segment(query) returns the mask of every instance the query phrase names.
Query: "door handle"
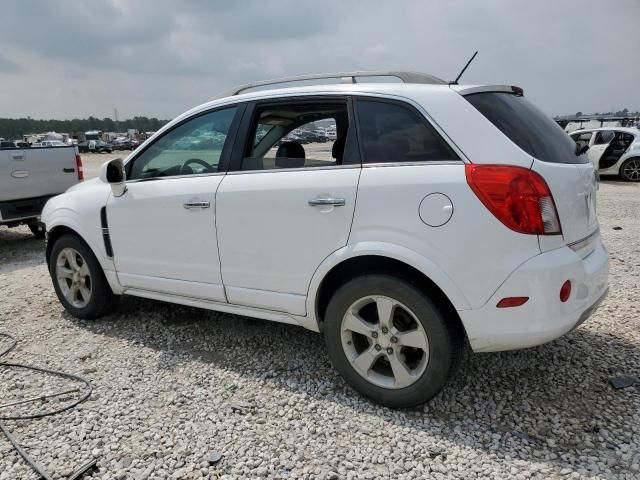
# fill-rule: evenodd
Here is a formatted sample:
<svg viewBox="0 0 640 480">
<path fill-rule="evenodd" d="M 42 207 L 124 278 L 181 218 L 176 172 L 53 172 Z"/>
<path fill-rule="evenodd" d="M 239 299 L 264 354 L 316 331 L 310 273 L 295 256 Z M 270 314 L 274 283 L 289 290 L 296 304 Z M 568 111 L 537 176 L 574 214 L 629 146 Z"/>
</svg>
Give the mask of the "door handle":
<svg viewBox="0 0 640 480">
<path fill-rule="evenodd" d="M 184 209 L 201 209 L 210 208 L 210 202 L 206 201 L 195 201 L 193 202 L 188 202 L 183 204 Z"/>
<path fill-rule="evenodd" d="M 12 159 L 17 160 L 23 160 L 24 158 L 24 154 L 21 153 L 19 154 L 12 153 L 11 156 Z"/>
<path fill-rule="evenodd" d="M 311 206 L 343 206 L 347 203 L 344 198 L 320 197 L 309 200 L 308 203 Z"/>
</svg>

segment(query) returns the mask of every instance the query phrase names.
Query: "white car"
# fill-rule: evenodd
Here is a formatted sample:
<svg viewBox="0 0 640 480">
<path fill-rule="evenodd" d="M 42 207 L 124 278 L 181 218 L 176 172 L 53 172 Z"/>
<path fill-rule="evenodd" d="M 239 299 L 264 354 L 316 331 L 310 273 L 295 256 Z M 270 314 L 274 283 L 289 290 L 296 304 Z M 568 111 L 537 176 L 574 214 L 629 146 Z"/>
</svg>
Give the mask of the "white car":
<svg viewBox="0 0 640 480">
<path fill-rule="evenodd" d="M 47 258 L 56 293 L 66 309 L 74 316 L 91 319 L 108 314 L 118 296 L 126 294 L 299 325 L 324 334 L 330 359 L 349 384 L 373 400 L 395 408 L 425 403 L 447 383 L 467 342 L 475 352 L 519 349 L 542 344 L 573 330 L 590 315 L 608 291 L 608 255 L 601 241 L 596 216 L 597 177 L 586 155 L 576 155 L 574 142 L 549 118 L 531 105 L 517 86 L 455 86 L 426 74 L 390 72 L 404 83 L 366 83 L 366 72 L 312 78 L 346 77 L 352 84 L 319 85 L 246 92 L 267 82 L 241 87 L 174 119 L 125 159 L 106 162 L 99 176 L 49 201 L 42 216 L 48 233 Z M 281 139 L 292 131 L 325 118 L 335 121 L 338 138 L 332 143 L 306 145 Z M 223 145 L 182 140 L 209 137 L 212 130 L 226 138 Z"/>
<path fill-rule="evenodd" d="M 636 128 L 611 127 L 594 129 L 585 129 L 572 132 L 570 136 L 576 143 L 579 149 L 586 150 L 586 154 L 600 174 L 618 175 L 626 181 L 635 182 L 640 182 L 640 131 Z"/>
</svg>

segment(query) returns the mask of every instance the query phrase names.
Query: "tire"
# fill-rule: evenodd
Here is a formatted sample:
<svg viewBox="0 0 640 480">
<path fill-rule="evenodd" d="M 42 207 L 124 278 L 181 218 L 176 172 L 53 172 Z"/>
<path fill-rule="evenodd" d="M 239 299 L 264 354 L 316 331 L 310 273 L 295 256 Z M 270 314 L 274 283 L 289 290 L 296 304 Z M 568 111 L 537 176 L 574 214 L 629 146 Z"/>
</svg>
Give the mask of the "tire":
<svg viewBox="0 0 640 480">
<path fill-rule="evenodd" d="M 325 315 L 324 333 L 331 362 L 351 387 L 374 402 L 393 408 L 411 407 L 427 402 L 441 390 L 454 372 L 462 354 L 463 340 L 447 323 L 446 318 L 433 300 L 427 295 L 410 284 L 393 276 L 376 274 L 354 278 L 339 288 L 330 300 Z M 380 322 L 377 313 L 379 308 L 390 313 L 391 322 Z M 355 328 L 359 330 L 364 326 L 365 335 L 350 329 L 352 323 L 344 319 L 356 318 Z M 426 335 L 426 349 L 413 347 L 406 344 L 422 344 Z M 349 312 L 356 312 L 358 317 L 352 317 Z M 356 365 L 365 365 L 359 372 Z M 376 299 L 372 305 L 370 301 L 372 297 Z M 384 323 L 389 326 L 385 332 Z M 397 365 L 404 365 L 405 371 Z"/>
<path fill-rule="evenodd" d="M 28 224 L 28 226 L 33 235 L 38 239 L 44 239 L 46 231 L 44 225 L 40 222 L 32 222 Z"/>
<path fill-rule="evenodd" d="M 629 182 L 640 182 L 640 157 L 633 157 L 624 161 L 620 167 L 619 172 L 622 179 Z"/>
<path fill-rule="evenodd" d="M 115 306 L 119 297 L 114 295 L 95 256 L 86 243 L 77 236 L 72 234 L 65 234 L 56 240 L 52 248 L 49 260 L 49 270 L 57 296 L 67 311 L 75 317 L 82 319 L 97 319 L 109 313 Z"/>
</svg>

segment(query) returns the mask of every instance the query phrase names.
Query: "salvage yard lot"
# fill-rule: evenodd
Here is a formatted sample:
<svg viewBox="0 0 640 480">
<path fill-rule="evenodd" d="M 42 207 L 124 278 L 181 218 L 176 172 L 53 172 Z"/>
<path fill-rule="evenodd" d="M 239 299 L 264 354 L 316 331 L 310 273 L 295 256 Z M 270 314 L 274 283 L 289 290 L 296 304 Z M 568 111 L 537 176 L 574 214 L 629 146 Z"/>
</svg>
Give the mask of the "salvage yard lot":
<svg viewBox="0 0 640 480">
<path fill-rule="evenodd" d="M 608 298 L 590 320 L 567 336 L 541 347 L 515 352 L 467 355 L 456 377 L 439 396 L 423 408 L 396 411 L 373 405 L 348 388 L 329 363 L 321 336 L 296 327 L 134 298 L 124 298 L 117 312 L 96 322 L 80 321 L 66 314 L 54 294 L 44 261 L 44 243 L 33 238 L 26 227 L 9 230 L 0 226 L 0 331 L 16 335 L 19 346 L 2 361 L 22 362 L 84 375 L 94 383 L 93 396 L 77 408 L 57 416 L 29 422 L 6 422 L 12 431 L 35 458 L 60 479 L 92 457 L 98 458 L 98 467 L 89 478 L 111 479 L 204 478 L 564 478 L 640 478 L 640 385 L 615 390 L 608 380 L 623 375 L 640 376 L 640 186 L 607 179 L 598 192 L 598 211 L 602 235 L 611 256 L 611 288 Z M 28 467 L 0 435 L 0 480 L 35 478 Z M 0 366 L 0 404 L 15 396 L 15 389 L 30 388 L 29 382 L 18 382 Z M 84 156 L 86 174 L 96 176 L 100 163 L 123 154 Z M 213 452 L 222 453 L 222 459 L 211 466 L 206 458 Z"/>
</svg>

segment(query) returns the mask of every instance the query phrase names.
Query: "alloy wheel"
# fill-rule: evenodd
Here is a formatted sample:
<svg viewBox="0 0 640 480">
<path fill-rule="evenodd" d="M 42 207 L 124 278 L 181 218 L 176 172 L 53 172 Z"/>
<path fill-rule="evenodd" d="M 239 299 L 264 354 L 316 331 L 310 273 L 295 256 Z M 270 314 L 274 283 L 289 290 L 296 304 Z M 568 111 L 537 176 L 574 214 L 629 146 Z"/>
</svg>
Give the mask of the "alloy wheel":
<svg viewBox="0 0 640 480">
<path fill-rule="evenodd" d="M 73 307 L 80 308 L 86 307 L 91 299 L 92 287 L 91 275 L 86 261 L 78 251 L 69 247 L 60 251 L 56 261 L 56 277 L 60 290 L 65 298 Z"/>
<path fill-rule="evenodd" d="M 623 165 L 622 174 L 625 179 L 632 181 L 640 181 L 640 159 L 633 159 Z"/>
<path fill-rule="evenodd" d="M 357 373 L 373 384 L 384 388 L 395 389 L 405 388 L 416 382 L 423 375 L 429 360 L 429 341 L 423 326 L 412 311 L 402 303 L 390 297 L 376 295 L 361 298 L 352 304 L 347 310 L 342 320 L 341 327 L 342 346 L 348 360 Z"/>
</svg>

